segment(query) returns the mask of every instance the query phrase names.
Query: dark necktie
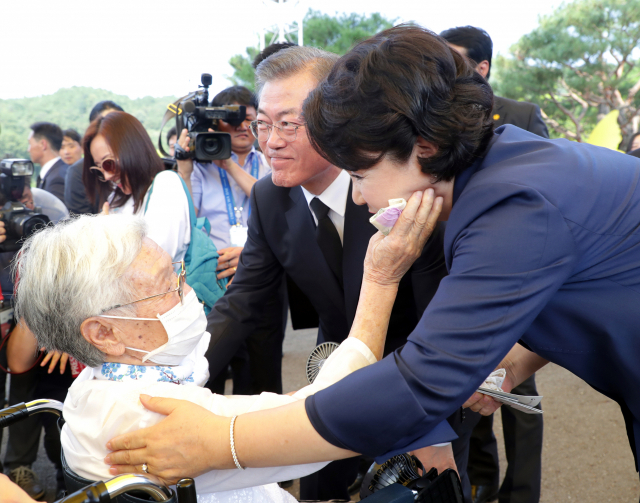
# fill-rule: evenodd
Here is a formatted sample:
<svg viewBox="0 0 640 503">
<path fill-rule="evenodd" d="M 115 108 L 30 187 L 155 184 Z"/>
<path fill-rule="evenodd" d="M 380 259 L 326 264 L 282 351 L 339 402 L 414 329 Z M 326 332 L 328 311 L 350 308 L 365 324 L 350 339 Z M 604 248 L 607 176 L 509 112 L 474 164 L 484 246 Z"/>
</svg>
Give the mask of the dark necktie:
<svg viewBox="0 0 640 503">
<path fill-rule="evenodd" d="M 36 187 L 38 188 L 41 188 L 42 182 L 42 180 L 40 176 L 38 174 L 37 181 Z"/>
<path fill-rule="evenodd" d="M 335 275 L 341 286 L 343 281 L 342 266 L 342 244 L 337 230 L 328 215 L 329 209 L 325 204 L 316 197 L 310 202 L 310 206 L 314 213 L 318 221 L 316 232 L 316 240 L 329 266 Z"/>
</svg>

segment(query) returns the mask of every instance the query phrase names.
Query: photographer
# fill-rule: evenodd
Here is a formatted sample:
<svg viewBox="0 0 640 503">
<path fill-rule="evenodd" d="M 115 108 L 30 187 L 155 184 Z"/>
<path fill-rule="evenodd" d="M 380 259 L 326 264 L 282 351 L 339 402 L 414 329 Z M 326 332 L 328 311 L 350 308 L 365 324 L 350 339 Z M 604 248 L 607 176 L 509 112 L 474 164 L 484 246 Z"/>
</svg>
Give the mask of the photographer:
<svg viewBox="0 0 640 503">
<path fill-rule="evenodd" d="M 231 277 L 235 272 L 244 241 L 234 239 L 232 227 L 238 224 L 246 229 L 250 210 L 248 206 L 250 193 L 254 183 L 259 179 L 269 174 L 270 170 L 262 154 L 254 148 L 254 139 L 249 126 L 251 121 L 255 120 L 257 103 L 252 92 L 241 86 L 233 86 L 224 90 L 213 98 L 210 106 L 244 105 L 246 109 L 246 118 L 239 126 L 233 126 L 222 120 L 217 121 L 216 131 L 231 134 L 231 158 L 208 163 L 193 162 L 192 160 L 178 161 L 179 172 L 191 190 L 198 217 L 206 217 L 212 226 L 210 235 L 220 254 L 219 265 L 220 273 L 219 278 Z M 183 148 L 187 148 L 189 141 L 186 128 L 181 133 L 178 143 Z M 230 193 L 230 202 L 225 196 L 225 190 Z"/>
</svg>

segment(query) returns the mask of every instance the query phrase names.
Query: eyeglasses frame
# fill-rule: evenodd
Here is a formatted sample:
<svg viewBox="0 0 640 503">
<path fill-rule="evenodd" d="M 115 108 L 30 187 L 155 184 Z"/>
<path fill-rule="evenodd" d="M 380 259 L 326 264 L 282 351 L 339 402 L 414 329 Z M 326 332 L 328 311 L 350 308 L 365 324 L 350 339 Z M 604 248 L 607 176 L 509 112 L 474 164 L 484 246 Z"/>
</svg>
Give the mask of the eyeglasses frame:
<svg viewBox="0 0 640 503">
<path fill-rule="evenodd" d="M 264 121 L 260 120 L 255 120 L 250 123 L 250 129 L 254 137 L 259 141 L 257 132 L 257 128 L 258 124 L 264 124 L 268 129 L 268 135 L 265 141 L 269 141 L 269 140 L 274 128 L 278 130 L 278 137 L 283 140 L 287 142 L 294 142 L 297 138 L 297 132 L 300 127 L 303 127 L 307 124 L 303 124 L 295 126 L 291 126 L 294 130 L 294 138 L 291 140 L 284 138 L 281 133 L 283 132 L 284 126 L 278 126 L 275 124 L 269 124 Z"/>
<path fill-rule="evenodd" d="M 102 311 L 102 313 L 107 312 L 114 309 L 133 304 L 146 300 L 157 297 L 169 294 L 177 291 L 180 299 L 181 305 L 184 305 L 184 286 L 186 282 L 186 273 L 184 260 L 173 262 L 170 265 L 181 264 L 181 271 L 178 277 L 178 286 L 176 289 L 168 291 L 163 293 L 157 294 L 140 299 L 127 303 L 116 305 Z"/>
</svg>

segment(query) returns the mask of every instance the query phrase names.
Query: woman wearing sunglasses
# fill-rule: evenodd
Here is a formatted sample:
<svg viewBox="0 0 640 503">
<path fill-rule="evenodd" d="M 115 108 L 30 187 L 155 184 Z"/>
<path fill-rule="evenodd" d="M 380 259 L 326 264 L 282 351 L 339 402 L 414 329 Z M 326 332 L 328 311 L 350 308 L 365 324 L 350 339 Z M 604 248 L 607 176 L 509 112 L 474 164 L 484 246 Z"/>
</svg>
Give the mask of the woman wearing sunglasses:
<svg viewBox="0 0 640 503">
<path fill-rule="evenodd" d="M 93 121 L 86 131 L 83 142 L 84 154 L 84 166 L 83 179 L 88 196 L 92 203 L 98 203 L 106 213 L 114 213 L 143 215 L 147 222 L 149 237 L 157 243 L 177 262 L 183 259 L 190 242 L 190 221 L 188 200 L 183 187 L 175 173 L 166 170 L 142 124 L 133 116 L 124 112 L 113 112 Z"/>
</svg>

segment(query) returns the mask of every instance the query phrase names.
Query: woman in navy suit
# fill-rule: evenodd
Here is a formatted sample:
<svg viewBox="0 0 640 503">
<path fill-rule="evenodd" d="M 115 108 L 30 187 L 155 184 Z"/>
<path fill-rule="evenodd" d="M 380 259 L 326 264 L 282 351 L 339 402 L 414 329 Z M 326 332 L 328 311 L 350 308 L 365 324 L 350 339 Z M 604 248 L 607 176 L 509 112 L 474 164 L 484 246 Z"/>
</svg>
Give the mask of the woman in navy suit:
<svg viewBox="0 0 640 503">
<path fill-rule="evenodd" d="M 355 452 L 381 457 L 452 438 L 442 421 L 464 402 L 475 410 L 491 413 L 497 405 L 472 393 L 493 369 L 502 365 L 508 372 L 504 387 L 507 391 L 550 360 L 563 366 L 621 405 L 633 448 L 640 437 L 640 367 L 637 362 L 640 351 L 640 161 L 605 149 L 559 140 L 546 140 L 510 125 L 492 131 L 492 89 L 470 64 L 436 35 L 417 27 L 402 26 L 387 30 L 362 43 L 338 61 L 331 74 L 305 101 L 306 128 L 318 151 L 353 177 L 353 199 L 375 211 L 397 197 L 411 200 L 389 237 L 374 236 L 368 250 L 360 302 L 353 330 L 386 330 L 384 309 L 376 309 L 395 289 L 405 256 L 401 248 L 415 246 L 419 228 L 431 226 L 435 215 L 446 221 L 445 254 L 449 272 L 406 345 L 388 357 L 306 400 L 306 404 L 241 416 L 235 424 L 235 447 L 241 462 L 249 466 L 296 463 L 345 457 Z M 113 470 L 130 471 L 146 460 L 152 472 L 171 479 L 198 470 L 233 466 L 223 431 L 225 420 L 195 411 L 178 401 L 149 401 L 145 405 L 170 416 L 158 426 L 112 441 L 112 449 L 135 449 L 111 454 L 107 462 L 134 465 Z M 187 434 L 161 439 L 166 433 L 195 423 L 195 418 L 208 424 L 207 442 L 195 443 Z M 194 462 L 187 466 L 178 456 Z"/>
</svg>

